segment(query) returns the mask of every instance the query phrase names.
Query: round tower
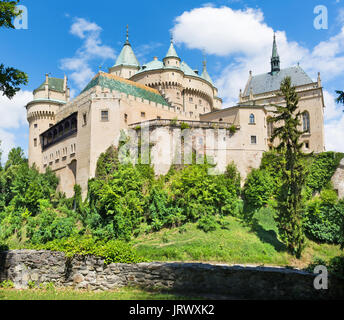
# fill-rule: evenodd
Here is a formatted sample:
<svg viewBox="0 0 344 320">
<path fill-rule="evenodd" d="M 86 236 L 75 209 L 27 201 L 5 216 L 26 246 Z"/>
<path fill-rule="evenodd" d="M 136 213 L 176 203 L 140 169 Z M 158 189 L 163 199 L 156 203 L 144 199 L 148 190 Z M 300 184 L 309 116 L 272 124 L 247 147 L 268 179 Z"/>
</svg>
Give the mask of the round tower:
<svg viewBox="0 0 344 320">
<path fill-rule="evenodd" d="M 64 79 L 53 78 L 46 74 L 45 82 L 39 87 L 33 91 L 33 100 L 26 105 L 27 113 L 27 119 L 29 123 L 29 135 L 28 158 L 29 164 L 31 167 L 34 163 L 41 172 L 43 171 L 42 156 L 42 147 L 41 134 L 57 123 L 55 122 L 55 116 L 59 109 L 69 101 L 69 89 L 67 86 L 67 78 L 65 75 Z"/>
</svg>

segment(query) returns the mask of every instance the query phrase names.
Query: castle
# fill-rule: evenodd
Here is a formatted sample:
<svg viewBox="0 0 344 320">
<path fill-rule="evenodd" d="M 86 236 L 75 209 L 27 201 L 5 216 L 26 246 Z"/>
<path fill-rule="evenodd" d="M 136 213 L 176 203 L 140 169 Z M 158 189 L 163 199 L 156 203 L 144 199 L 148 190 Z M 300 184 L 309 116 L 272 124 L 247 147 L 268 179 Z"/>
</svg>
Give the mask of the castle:
<svg viewBox="0 0 344 320">
<path fill-rule="evenodd" d="M 203 62 L 203 70 L 201 74 L 192 68 L 178 56 L 172 40 L 166 56 L 161 61 L 156 57 L 149 63 L 140 66 L 127 35 L 127 39 L 115 64 L 107 73 L 100 71 L 77 97 L 71 100 L 66 76 L 62 79 L 46 76 L 45 81 L 33 93 L 34 99 L 26 105 L 29 128 L 29 165 L 35 164 L 42 173 L 49 167 L 56 173 L 60 180 L 59 189 L 69 197 L 73 196 L 73 186 L 78 183 L 86 197 L 88 180 L 94 176 L 99 155 L 112 145 L 117 145 L 121 130 L 135 129 L 140 125 L 148 125 L 152 128 L 164 127 L 170 129 L 181 123 L 201 131 L 200 135 L 205 135 L 206 130 L 213 128 L 226 129 L 222 143 L 210 146 L 215 150 L 221 149 L 223 166 L 233 161 L 244 179 L 251 169 L 259 167 L 262 154 L 271 148 L 269 138 L 273 131 L 273 126 L 267 121 L 274 109 L 270 104 L 283 104 L 283 99 L 277 96 L 281 82 L 286 76 L 290 76 L 300 99 L 299 108 L 302 113 L 302 123 L 304 152 L 324 152 L 324 101 L 320 74 L 315 82 L 298 66 L 281 69 L 275 36 L 274 36 L 270 72 L 254 76 L 251 71 L 245 89 L 240 91 L 238 105 L 222 109 L 222 99 L 218 97 L 218 91 L 208 73 L 206 62 Z M 166 169 L 156 168 L 158 173 L 165 173 Z M 235 133 L 228 129 L 235 126 Z"/>
</svg>

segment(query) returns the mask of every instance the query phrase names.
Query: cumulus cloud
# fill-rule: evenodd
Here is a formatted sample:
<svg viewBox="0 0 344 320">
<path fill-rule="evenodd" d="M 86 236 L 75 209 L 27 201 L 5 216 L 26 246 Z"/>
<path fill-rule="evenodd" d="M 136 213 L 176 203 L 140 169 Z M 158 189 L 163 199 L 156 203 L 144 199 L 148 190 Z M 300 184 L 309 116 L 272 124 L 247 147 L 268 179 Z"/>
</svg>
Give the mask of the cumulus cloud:
<svg viewBox="0 0 344 320">
<path fill-rule="evenodd" d="M 9 152 L 12 148 L 17 146 L 16 135 L 11 131 L 27 125 L 25 105 L 33 99 L 32 93 L 28 91 L 20 91 L 10 100 L 4 96 L 0 96 L 0 139 L 1 143 L 0 148 L 2 152 L 2 162 L 6 161 Z"/>
<path fill-rule="evenodd" d="M 263 12 L 259 9 L 247 8 L 243 10 L 234 10 L 225 6 L 219 8 L 212 5 L 194 9 L 185 12 L 175 19 L 175 24 L 172 30 L 175 41 L 184 44 L 187 48 L 203 50 L 208 54 L 223 57 L 231 57 L 231 62 L 220 71 L 215 80 L 220 93 L 224 99 L 224 105 L 228 107 L 237 104 L 240 89 L 244 89 L 251 69 L 254 75 L 270 71 L 270 61 L 272 46 L 272 38 L 274 30 L 265 22 Z M 344 26 L 336 35 L 310 49 L 294 41 L 289 40 L 285 31 L 276 31 L 279 54 L 281 58 L 281 67 L 285 68 L 300 63 L 301 67 L 315 80 L 318 72 L 321 72 L 323 82 L 335 79 L 344 73 Z M 328 150 L 344 151 L 344 143 L 339 142 L 344 135 L 344 118 L 339 106 L 335 104 L 333 95 L 325 90 L 324 95 L 326 108 L 325 115 L 326 146 Z"/>
<path fill-rule="evenodd" d="M 101 35 L 102 28 L 95 23 L 82 18 L 76 18 L 70 29 L 70 33 L 82 40 L 82 44 L 73 57 L 62 59 L 60 68 L 71 72 L 70 77 L 79 90 L 83 89 L 94 75 L 90 63 L 94 60 L 99 60 L 102 64 L 108 59 L 114 60 L 116 57 L 114 49 L 102 43 L 100 35 Z"/>
</svg>

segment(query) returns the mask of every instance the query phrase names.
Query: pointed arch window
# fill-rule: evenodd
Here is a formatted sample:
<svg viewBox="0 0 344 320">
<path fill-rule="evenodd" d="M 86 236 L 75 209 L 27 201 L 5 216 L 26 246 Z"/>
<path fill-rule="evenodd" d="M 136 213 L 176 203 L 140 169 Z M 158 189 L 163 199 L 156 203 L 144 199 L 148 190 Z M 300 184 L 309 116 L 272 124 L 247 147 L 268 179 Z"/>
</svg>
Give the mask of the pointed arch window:
<svg viewBox="0 0 344 320">
<path fill-rule="evenodd" d="M 310 116 L 308 112 L 306 110 L 303 114 L 303 131 L 307 133 L 310 133 Z"/>
</svg>

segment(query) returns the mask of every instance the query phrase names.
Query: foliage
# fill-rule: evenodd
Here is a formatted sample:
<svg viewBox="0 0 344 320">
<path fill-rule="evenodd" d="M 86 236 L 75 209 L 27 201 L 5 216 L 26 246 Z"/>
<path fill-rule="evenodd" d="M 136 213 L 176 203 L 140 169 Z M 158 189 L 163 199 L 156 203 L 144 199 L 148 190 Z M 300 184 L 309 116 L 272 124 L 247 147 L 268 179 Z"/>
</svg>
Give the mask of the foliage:
<svg viewBox="0 0 344 320">
<path fill-rule="evenodd" d="M 14 288 L 14 283 L 10 280 L 5 280 L 1 282 L 0 283 L 0 288 L 7 289 Z"/>
<path fill-rule="evenodd" d="M 89 194 L 90 208 L 94 210 L 102 218 L 103 218 L 111 236 L 118 239 L 130 240 L 131 235 L 134 229 L 142 222 L 144 213 L 147 203 L 147 196 L 143 194 L 143 189 L 145 181 L 138 169 L 131 164 L 121 164 L 115 172 L 105 181 L 98 179 L 91 180 L 89 183 Z"/>
<path fill-rule="evenodd" d="M 305 182 L 306 189 L 308 200 L 313 194 L 320 193 L 322 189 L 331 187 L 331 179 L 344 155 L 343 153 L 326 152 L 315 155 L 311 165 L 307 176 Z"/>
<path fill-rule="evenodd" d="M 181 130 L 188 129 L 190 128 L 190 125 L 184 122 L 182 122 L 181 125 Z"/>
<path fill-rule="evenodd" d="M 16 8 L 16 7 L 19 2 L 19 0 L 1 0 L 0 3 L 0 27 L 9 28 L 15 29 L 13 28 L 15 28 L 13 24 L 13 19 L 21 15 L 22 12 Z"/>
<path fill-rule="evenodd" d="M 74 237 L 65 238 L 58 240 L 51 241 L 44 245 L 39 245 L 35 247 L 38 249 L 64 252 L 68 258 L 77 255 L 85 256 L 92 255 L 102 257 L 106 264 L 115 263 L 138 263 L 146 261 L 146 260 L 139 256 L 134 248 L 129 244 L 125 242 L 117 240 L 112 240 L 108 241 L 102 240 L 88 236 L 72 236 Z"/>
<path fill-rule="evenodd" d="M 304 248 L 304 236 L 302 216 L 302 189 L 305 182 L 305 169 L 303 161 L 304 155 L 301 150 L 303 145 L 299 140 L 303 132 L 299 131 L 301 114 L 297 112 L 299 99 L 295 89 L 291 84 L 291 77 L 286 77 L 281 84 L 281 92 L 280 96 L 284 98 L 286 106 L 273 105 L 277 109 L 274 111 L 275 117 L 268 119 L 273 123 L 277 124 L 271 138 L 271 142 L 279 139 L 279 144 L 276 148 L 278 152 L 283 154 L 285 159 L 285 163 L 282 168 L 283 176 L 282 174 L 283 183 L 277 198 L 279 209 L 278 215 L 276 217 L 278 224 L 280 236 L 290 252 L 299 258 Z"/>
<path fill-rule="evenodd" d="M 31 240 L 32 244 L 42 244 L 46 243 L 55 239 L 60 239 L 69 237 L 77 233 L 76 223 L 76 219 L 70 214 L 69 216 L 62 213 L 52 208 L 48 200 L 39 200 L 40 208 L 40 214 L 35 217 L 30 217 L 28 220 L 27 231 L 27 235 Z"/>
<path fill-rule="evenodd" d="M 199 229 L 203 230 L 205 232 L 215 231 L 217 229 L 218 225 L 218 224 L 215 217 L 211 215 L 206 215 L 202 217 L 199 220 L 197 225 Z"/>
<path fill-rule="evenodd" d="M 247 220 L 250 221 L 255 211 L 268 204 L 270 199 L 274 196 L 274 190 L 275 184 L 274 180 L 268 172 L 264 170 L 253 169 L 248 176 L 243 188 L 244 210 Z"/>
<path fill-rule="evenodd" d="M 340 242 L 341 234 L 340 234 L 342 222 L 344 218 L 344 201 L 337 201 L 337 196 L 335 192 L 331 190 L 323 190 L 320 195 L 321 196 L 316 197 L 308 202 L 305 211 L 305 230 L 308 236 L 313 239 L 318 241 L 338 244 Z"/>
</svg>

